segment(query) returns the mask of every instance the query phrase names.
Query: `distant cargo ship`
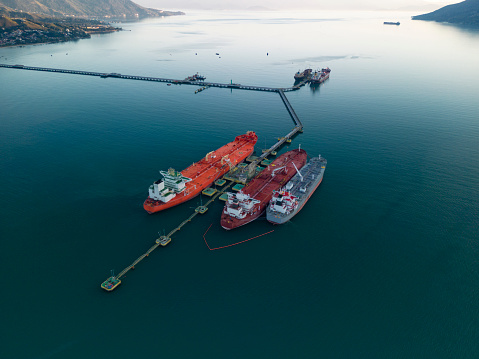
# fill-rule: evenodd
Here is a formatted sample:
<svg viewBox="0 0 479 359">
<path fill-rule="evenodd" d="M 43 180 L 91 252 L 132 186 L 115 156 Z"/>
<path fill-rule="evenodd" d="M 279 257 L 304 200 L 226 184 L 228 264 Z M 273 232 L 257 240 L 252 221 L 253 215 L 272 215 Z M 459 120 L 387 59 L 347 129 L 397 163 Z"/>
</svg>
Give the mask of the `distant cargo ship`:
<svg viewBox="0 0 479 359">
<path fill-rule="evenodd" d="M 297 214 L 303 207 L 322 181 L 327 162 L 322 156 L 312 158 L 301 170 L 298 170 L 296 175 L 279 191 L 274 191 L 268 207 L 266 211 L 266 217 L 269 222 L 276 224 L 281 224 L 287 222 Z"/>
<path fill-rule="evenodd" d="M 210 152 L 202 159 L 198 162 L 193 164 L 184 170 L 179 172 L 171 168 L 167 171 L 159 171 L 164 178 L 154 182 L 149 188 L 149 195 L 144 204 L 144 209 L 150 214 L 156 212 L 178 205 L 195 197 L 205 188 L 209 186 L 217 179 L 222 176 L 232 168 L 252 154 L 257 140 L 257 136 L 253 131 L 248 131 L 247 133 L 236 137 L 234 141 L 227 144 L 215 151 Z"/>
<path fill-rule="evenodd" d="M 389 25 L 400 25 L 400 22 L 384 22 L 384 24 Z"/>
<path fill-rule="evenodd" d="M 299 169 L 303 167 L 307 160 L 307 155 L 305 150 L 297 149 L 285 153 L 276 159 L 241 190 L 237 193 L 228 193 L 228 198 L 221 217 L 221 226 L 225 229 L 230 230 L 246 224 L 259 217 L 265 211 L 274 191 L 278 189 L 290 180 L 296 172 L 295 167 Z"/>
</svg>

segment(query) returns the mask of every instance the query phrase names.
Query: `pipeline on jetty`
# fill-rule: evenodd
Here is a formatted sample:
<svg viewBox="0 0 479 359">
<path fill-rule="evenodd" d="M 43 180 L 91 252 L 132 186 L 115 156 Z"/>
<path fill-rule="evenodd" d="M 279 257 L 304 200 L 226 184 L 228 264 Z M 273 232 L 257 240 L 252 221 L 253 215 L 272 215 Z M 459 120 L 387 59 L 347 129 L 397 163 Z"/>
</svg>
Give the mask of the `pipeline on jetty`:
<svg viewBox="0 0 479 359">
<path fill-rule="evenodd" d="M 268 149 L 264 150 L 262 154 L 251 162 L 248 166 L 243 168 L 237 173 L 236 177 L 238 181 L 245 184 L 247 181 L 255 175 L 256 167 L 260 163 L 265 159 L 274 151 L 280 147 L 287 142 L 291 142 L 291 138 L 297 133 L 303 131 L 303 125 L 287 98 L 283 90 L 280 89 L 276 91 L 280 96 L 286 108 L 292 119 L 295 124 L 295 126 L 285 137 L 279 138 L 277 143 L 276 143 Z"/>
<path fill-rule="evenodd" d="M 288 112 L 295 123 L 295 127 L 285 136 L 267 150 L 263 152 L 261 156 L 254 160 L 246 167 L 242 167 L 240 174 L 236 177 L 245 182 L 244 183 L 256 173 L 257 165 L 269 155 L 283 144 L 292 138 L 292 136 L 303 129 L 303 125 L 299 118 L 292 107 L 283 91 L 281 89 L 274 92 L 278 92 Z M 106 284 L 116 281 L 118 284 L 112 288 L 106 290 L 112 290 L 121 283 L 120 278 L 133 268 L 158 247 L 162 242 L 166 244 L 170 242 L 172 236 L 195 217 L 199 213 L 204 213 L 209 205 L 225 192 L 234 182 L 230 181 L 222 190 L 217 192 L 205 205 L 198 207 L 193 214 L 192 214 L 178 226 L 168 233 L 168 235 L 157 239 L 155 244 L 147 250 L 148 251 L 138 258 L 129 266 L 124 269 L 115 277 L 111 277 L 101 284 L 104 289 Z M 255 237 L 229 246 L 214 248 L 215 249 L 210 248 L 204 237 L 205 242 L 210 250 L 214 250 L 228 247 L 254 239 Z M 265 233 L 266 234 L 272 233 L 272 231 Z"/>
<path fill-rule="evenodd" d="M 54 68 L 37 67 L 21 65 L 16 65 L 0 64 L 0 68 L 6 68 L 26 70 L 48 72 L 93 76 L 104 78 L 115 78 L 135 80 L 161 82 L 176 84 L 182 84 L 200 86 L 237 89 L 259 91 L 273 92 L 282 91 L 294 91 L 299 89 L 298 85 L 286 88 L 276 88 L 260 86 L 251 86 L 232 83 L 230 84 L 206 82 L 202 80 L 174 79 L 133 75 L 125 75 L 118 73 L 105 73 L 89 71 L 74 70 Z"/>
<path fill-rule="evenodd" d="M 114 279 L 118 280 L 128 272 L 136 267 L 135 266 L 144 259 L 157 248 L 161 245 L 162 240 L 168 243 L 171 238 L 176 232 L 181 230 L 181 228 L 193 219 L 200 211 L 194 210 L 196 211 L 192 214 L 178 226 L 176 227 L 165 236 L 159 238 L 155 241 L 156 243 L 151 247 L 143 254 L 135 260 L 132 264 L 128 266 L 119 273 Z M 224 186 L 222 190 L 217 192 L 212 198 L 201 207 L 207 207 L 213 202 L 231 186 L 234 182 L 231 182 L 225 186 Z M 110 282 L 112 277 L 111 277 L 102 283 Z"/>
<path fill-rule="evenodd" d="M 185 84 L 189 85 L 202 86 L 201 90 L 212 87 L 271 92 L 275 92 L 279 94 L 283 102 L 295 125 L 293 129 L 283 137 L 279 138 L 278 142 L 262 153 L 262 155 L 256 158 L 247 166 L 236 166 L 237 174 L 235 174 L 236 179 L 232 180 L 212 197 L 206 204 L 195 209 L 194 213 L 176 227 L 165 236 L 162 236 L 156 240 L 154 245 L 132 263 L 124 269 L 116 276 L 113 275 L 101 284 L 102 288 L 108 291 L 114 290 L 121 282 L 120 278 L 124 276 L 144 259 L 150 255 L 158 246 L 165 246 L 171 241 L 171 237 L 184 226 L 192 220 L 198 214 L 205 213 L 209 205 L 225 192 L 235 181 L 245 183 L 257 173 L 258 165 L 261 162 L 269 155 L 285 143 L 289 143 L 295 134 L 303 131 L 303 125 L 287 98 L 284 92 L 295 91 L 307 83 L 306 79 L 292 87 L 284 88 L 276 88 L 260 86 L 247 86 L 233 83 L 229 84 L 215 83 L 206 82 L 202 80 L 196 80 L 186 79 L 182 80 L 152 77 L 128 75 L 124 75 L 117 73 L 105 73 L 73 70 L 15 65 L 0 64 L 0 68 L 7 68 L 37 71 L 51 72 L 71 74 L 91 76 L 95 76 L 103 78 L 115 78 L 148 81 L 164 82 L 170 84 Z M 215 248 L 210 248 L 204 237 L 205 241 L 210 251 L 235 245 L 259 237 L 257 236 L 241 242 L 227 246 Z M 273 231 L 261 235 L 269 234 Z"/>
<path fill-rule="evenodd" d="M 115 277 L 110 277 L 102 283 L 101 287 L 109 291 L 110 291 L 116 288 L 121 282 L 120 278 L 132 269 L 146 257 L 161 245 L 165 245 L 171 241 L 171 237 L 185 225 L 191 221 L 198 213 L 204 213 L 209 205 L 225 192 L 234 182 L 231 181 L 219 191 L 207 202 L 202 206 L 196 208 L 194 213 L 192 214 L 178 226 L 169 232 L 167 236 L 163 236 L 157 239 L 155 244 L 147 250 L 144 254 L 139 257 L 130 265 L 124 269 Z M 254 160 L 246 167 L 242 167 L 239 174 L 235 176 L 241 181 L 245 183 L 256 173 L 257 165 L 270 154 L 286 142 L 291 140 L 292 136 L 298 132 L 302 132 L 303 128 L 303 125 L 284 93 L 282 89 L 274 91 L 279 94 L 287 110 L 295 124 L 295 127 L 290 132 L 267 150 L 263 152 L 261 156 Z M 214 250 L 228 247 L 248 241 L 256 237 L 227 246 L 215 248 L 210 248 L 203 235 L 206 244 L 210 250 Z M 113 286 L 107 287 L 112 282 L 117 284 Z M 265 233 L 266 234 L 272 233 L 272 231 Z"/>
</svg>

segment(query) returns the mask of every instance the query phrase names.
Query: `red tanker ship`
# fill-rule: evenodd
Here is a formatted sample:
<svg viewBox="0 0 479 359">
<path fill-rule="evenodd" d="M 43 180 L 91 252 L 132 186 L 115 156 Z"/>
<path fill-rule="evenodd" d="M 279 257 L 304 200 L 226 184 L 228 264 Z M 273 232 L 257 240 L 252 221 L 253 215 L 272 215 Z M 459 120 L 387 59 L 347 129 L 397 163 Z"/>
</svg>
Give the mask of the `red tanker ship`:
<svg viewBox="0 0 479 359">
<path fill-rule="evenodd" d="M 211 185 L 214 181 L 222 176 L 232 168 L 252 154 L 254 150 L 254 146 L 257 141 L 257 135 L 252 131 L 248 131 L 247 133 L 236 137 L 234 141 L 229 143 L 214 151 L 210 152 L 202 159 L 198 162 L 194 163 L 183 171 L 179 172 L 171 168 L 167 171 L 159 171 L 164 178 L 154 182 L 149 188 L 149 195 L 144 204 L 144 209 L 150 214 L 156 212 L 178 205 L 195 197 L 205 188 Z"/>
<path fill-rule="evenodd" d="M 221 226 L 225 229 L 229 230 L 247 224 L 260 216 L 265 210 L 271 198 L 274 191 L 279 189 L 287 183 L 296 173 L 295 165 L 299 170 L 306 164 L 307 158 L 306 150 L 297 149 L 285 153 L 279 157 L 274 161 L 240 191 L 236 194 L 232 193 L 228 193 L 228 199 L 225 205 L 221 218 Z"/>
</svg>

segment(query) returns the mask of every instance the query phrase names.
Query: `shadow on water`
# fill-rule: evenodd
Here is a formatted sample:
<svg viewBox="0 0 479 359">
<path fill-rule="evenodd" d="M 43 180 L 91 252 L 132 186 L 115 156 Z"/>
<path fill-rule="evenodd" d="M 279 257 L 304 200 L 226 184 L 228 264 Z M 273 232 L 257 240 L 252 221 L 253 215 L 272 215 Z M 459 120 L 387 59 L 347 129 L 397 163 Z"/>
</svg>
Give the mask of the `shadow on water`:
<svg viewBox="0 0 479 359">
<path fill-rule="evenodd" d="M 314 83 L 316 84 L 310 83 L 310 88 L 311 92 L 319 94 L 320 92 L 320 84 Z"/>
<path fill-rule="evenodd" d="M 441 28 L 449 30 L 456 30 L 456 31 L 461 33 L 470 35 L 475 37 L 479 35 L 479 24 L 475 25 L 469 24 L 456 24 L 444 22 L 440 22 L 428 21 L 426 22 L 432 23 L 439 28 Z"/>
</svg>

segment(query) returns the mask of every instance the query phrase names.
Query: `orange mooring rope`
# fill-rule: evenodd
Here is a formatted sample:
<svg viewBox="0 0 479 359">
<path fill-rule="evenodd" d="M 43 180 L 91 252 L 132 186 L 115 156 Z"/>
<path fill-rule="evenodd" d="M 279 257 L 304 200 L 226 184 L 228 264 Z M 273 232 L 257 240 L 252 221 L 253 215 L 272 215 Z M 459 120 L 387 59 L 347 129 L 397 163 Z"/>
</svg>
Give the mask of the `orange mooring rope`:
<svg viewBox="0 0 479 359">
<path fill-rule="evenodd" d="M 273 230 L 262 234 L 245 240 L 228 245 L 214 248 L 211 248 L 207 242 L 205 237 L 207 232 L 208 232 L 212 225 L 213 224 L 211 224 L 206 231 L 203 236 L 205 242 L 207 246 L 210 251 L 220 249 L 229 247 L 237 245 L 251 240 L 265 235 L 271 233 L 275 231 Z"/>
</svg>

